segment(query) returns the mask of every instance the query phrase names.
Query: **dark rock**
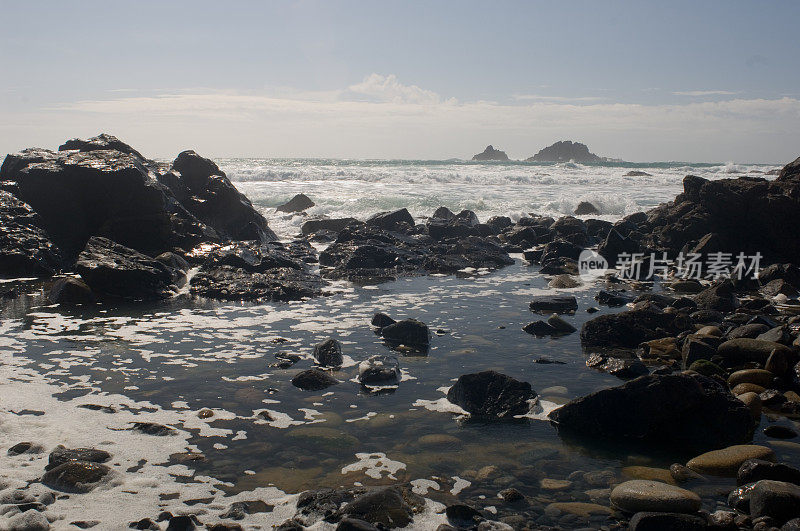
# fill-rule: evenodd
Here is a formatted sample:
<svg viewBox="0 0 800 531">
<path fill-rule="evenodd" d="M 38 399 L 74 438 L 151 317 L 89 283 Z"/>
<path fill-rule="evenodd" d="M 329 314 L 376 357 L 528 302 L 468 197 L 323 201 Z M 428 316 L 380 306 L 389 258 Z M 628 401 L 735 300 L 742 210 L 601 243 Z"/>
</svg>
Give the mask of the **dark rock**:
<svg viewBox="0 0 800 531">
<path fill-rule="evenodd" d="M 772 297 L 781 294 L 791 297 L 797 296 L 798 292 L 797 288 L 783 279 L 775 279 L 765 284 L 763 288 L 764 294 Z"/>
<path fill-rule="evenodd" d="M 45 468 L 46 471 L 68 462 L 73 461 L 81 461 L 99 463 L 103 463 L 107 461 L 111 458 L 111 454 L 103 450 L 88 448 L 83 448 L 69 449 L 59 444 L 49 455 L 48 464 Z"/>
<path fill-rule="evenodd" d="M 729 367 L 734 367 L 749 362 L 756 362 L 762 365 L 766 363 L 773 351 L 777 350 L 785 352 L 787 359 L 794 359 L 795 354 L 787 346 L 772 342 L 746 338 L 738 338 L 726 341 L 721 344 L 717 350 L 717 354 L 724 360 L 724 364 Z"/>
<path fill-rule="evenodd" d="M 788 263 L 781 264 L 772 264 L 762 269 L 759 273 L 759 279 L 762 284 L 766 285 L 775 280 L 783 280 L 794 286 L 800 286 L 800 267 L 794 264 Z"/>
<path fill-rule="evenodd" d="M 549 228 L 557 235 L 563 237 L 575 234 L 586 234 L 587 230 L 585 222 L 572 216 L 564 216 L 555 221 Z"/>
<path fill-rule="evenodd" d="M 615 307 L 623 306 L 633 301 L 632 298 L 622 293 L 611 291 L 602 290 L 593 298 L 600 304 Z"/>
<path fill-rule="evenodd" d="M 790 428 L 785 426 L 777 425 L 772 425 L 764 428 L 763 433 L 768 437 L 776 439 L 792 439 L 797 437 L 798 433 Z M 771 404 L 767 404 L 768 406 Z"/>
<path fill-rule="evenodd" d="M 313 355 L 319 365 L 329 367 L 340 367 L 343 361 L 341 345 L 339 341 L 333 338 L 329 338 L 324 341 L 316 345 L 315 344 Z"/>
<path fill-rule="evenodd" d="M 719 383 L 703 376 L 690 374 L 642 376 L 620 386 L 602 390 L 574 400 L 550 413 L 550 419 L 556 423 L 560 434 L 567 434 L 588 439 L 596 438 L 620 441 L 629 441 L 681 449 L 698 453 L 717 448 L 749 441 L 753 431 L 752 417 L 747 407 L 733 396 Z"/>
<path fill-rule="evenodd" d="M 577 301 L 574 296 L 534 296 L 529 305 L 531 311 L 539 313 L 568 313 L 576 311 L 578 307 Z"/>
<path fill-rule="evenodd" d="M 707 523 L 705 518 L 697 515 L 674 513 L 652 512 L 638 512 L 631 518 L 628 529 L 631 531 L 698 531 L 707 529 Z"/>
<path fill-rule="evenodd" d="M 65 306 L 90 305 L 95 303 L 96 299 L 90 287 L 83 280 L 73 277 L 67 277 L 56 280 L 48 293 L 48 300 L 55 304 L 61 304 Z"/>
<path fill-rule="evenodd" d="M 359 381 L 363 384 L 369 384 L 390 385 L 398 383 L 400 378 L 400 373 L 399 364 L 397 358 L 391 356 L 379 355 L 375 355 L 363 361 L 359 365 Z"/>
<path fill-rule="evenodd" d="M 542 263 L 546 263 L 557 258 L 569 258 L 573 260 L 577 260 L 584 249 L 580 246 L 576 245 L 567 241 L 561 240 L 555 240 L 545 245 L 541 259 Z"/>
<path fill-rule="evenodd" d="M 513 244 L 523 246 L 528 246 L 536 244 L 539 240 L 539 236 L 536 229 L 530 226 L 519 226 L 514 228 L 505 234 L 505 240 Z"/>
<path fill-rule="evenodd" d="M 367 225 L 377 227 L 389 231 L 401 231 L 414 226 L 414 220 L 408 210 L 404 208 L 390 212 L 383 212 L 373 215 L 366 221 Z"/>
<path fill-rule="evenodd" d="M 632 255 L 640 251 L 640 246 L 638 242 L 621 234 L 616 229 L 611 229 L 608 233 L 605 239 L 598 247 L 598 253 L 606 259 L 611 267 L 616 265 L 620 256 L 625 255 Z"/>
<path fill-rule="evenodd" d="M 771 480 L 759 480 L 753 487 L 750 493 L 750 516 L 754 518 L 765 516 L 773 518 L 779 522 L 783 522 L 800 516 L 800 486 L 789 483 Z"/>
<path fill-rule="evenodd" d="M 497 232 L 502 231 L 512 226 L 513 224 L 512 220 L 506 216 L 493 216 L 486 221 L 486 224 L 490 226 Z"/>
<path fill-rule="evenodd" d="M 62 261 L 61 253 L 44 228 L 42 221 L 32 208 L 6 191 L 0 190 L 0 276 L 13 277 L 29 277 L 50 276 L 60 269 Z"/>
<path fill-rule="evenodd" d="M 564 335 L 573 333 L 578 330 L 574 326 L 559 316 L 558 314 L 554 313 L 547 320 L 547 324 L 554 330 L 556 335 Z"/>
<path fill-rule="evenodd" d="M 337 218 L 335 219 L 312 219 L 305 222 L 301 227 L 301 231 L 304 236 L 309 236 L 324 231 L 334 233 L 338 233 L 350 224 L 357 221 L 355 218 Z"/>
<path fill-rule="evenodd" d="M 590 202 L 585 201 L 581 201 L 577 206 L 573 213 L 576 215 L 583 215 L 598 214 L 599 212 L 598 208 Z"/>
<path fill-rule="evenodd" d="M 344 518 L 337 524 L 336 531 L 378 531 L 378 528 L 367 522 L 363 520 L 352 518 Z"/>
<path fill-rule="evenodd" d="M 737 484 L 741 486 L 753 483 L 765 479 L 792 483 L 796 485 L 800 485 L 800 470 L 783 463 L 775 463 L 763 460 L 752 459 L 744 462 L 740 467 L 737 474 Z"/>
<path fill-rule="evenodd" d="M 20 442 L 10 447 L 7 451 L 7 455 L 12 456 L 20 455 L 26 453 L 37 453 L 41 452 L 41 447 L 30 442 Z"/>
<path fill-rule="evenodd" d="M 730 281 L 724 281 L 704 290 L 696 295 L 695 299 L 700 309 L 713 310 L 724 312 L 730 312 L 736 309 L 738 302 L 735 296 L 733 286 Z"/>
<path fill-rule="evenodd" d="M 480 235 L 479 225 L 479 221 L 475 213 L 469 210 L 464 210 L 458 214 L 446 217 L 438 217 L 435 215 L 428 220 L 426 224 L 426 228 L 429 235 L 435 240 L 442 240 L 450 238 L 463 238 L 472 235 Z"/>
<path fill-rule="evenodd" d="M 313 249 L 306 242 L 294 242 L 287 245 L 279 242 L 274 242 L 263 244 L 255 242 L 238 242 L 204 249 L 204 254 L 194 258 L 204 258 L 200 271 L 191 278 L 191 293 L 204 297 L 225 300 L 255 300 L 286 301 L 299 300 L 320 296 L 324 283 L 317 273 L 311 270 L 310 263 L 316 260 Z"/>
<path fill-rule="evenodd" d="M 547 336 L 556 334 L 558 331 L 545 321 L 538 320 L 530 323 L 524 326 L 522 330 L 532 335 L 539 337 Z"/>
<path fill-rule="evenodd" d="M 509 160 L 507 154 L 503 151 L 498 150 L 494 149 L 492 145 L 488 145 L 483 152 L 475 155 L 472 158 L 473 161 L 505 161 Z"/>
<path fill-rule="evenodd" d="M 75 493 L 83 493 L 88 492 L 94 488 L 112 469 L 102 464 L 84 461 L 67 461 L 47 471 L 41 478 L 41 482 L 47 486 L 56 490 Z"/>
<path fill-rule="evenodd" d="M 83 279 L 98 297 L 113 299 L 151 300 L 169 298 L 173 275 L 171 271 L 163 264 L 143 254 L 102 237 L 91 237 L 88 242 L 85 249 L 81 252 L 76 263 L 76 269 Z"/>
<path fill-rule="evenodd" d="M 519 381 L 511 377 L 492 371 L 484 371 L 479 373 L 462 375 L 447 393 L 447 399 L 451 402 L 458 405 L 475 417 L 498 417 L 505 418 L 527 413 L 531 407 L 529 401 L 537 397 L 529 383 Z"/>
<path fill-rule="evenodd" d="M 157 164 L 142 158 L 137 154 L 105 149 L 55 152 L 37 149 L 30 149 L 6 157 L 0 170 L 0 182 L 16 182 L 18 197 L 29 204 L 41 216 L 41 225 L 60 249 L 67 263 L 71 263 L 91 236 L 103 236 L 138 251 L 155 255 L 176 247 L 191 248 L 199 243 L 219 240 L 219 234 L 187 211 L 170 190 L 157 179 Z"/>
<path fill-rule="evenodd" d="M 58 148 L 58 151 L 76 150 L 82 152 L 89 152 L 97 150 L 117 151 L 123 153 L 128 154 L 140 159 L 145 159 L 139 152 L 113 135 L 103 133 L 95 137 L 85 140 L 76 138 L 67 141 Z"/>
<path fill-rule="evenodd" d="M 193 516 L 187 515 L 178 515 L 170 517 L 166 531 L 192 531 L 196 529 L 195 520 Z"/>
<path fill-rule="evenodd" d="M 466 526 L 470 527 L 480 522 L 484 519 L 480 512 L 474 508 L 464 504 L 454 504 L 446 507 L 445 512 L 449 521 L 455 525 L 460 526 Z"/>
<path fill-rule="evenodd" d="M 751 324 L 747 324 L 736 327 L 726 334 L 726 339 L 748 338 L 755 339 L 756 337 L 769 330 L 768 325 L 757 323 L 753 323 Z"/>
<path fill-rule="evenodd" d="M 425 351 L 428 347 L 430 342 L 430 332 L 426 324 L 414 319 L 407 319 L 389 325 L 381 329 L 381 336 L 388 342 L 397 345 L 403 345 Z"/>
<path fill-rule="evenodd" d="M 729 493 L 727 502 L 729 506 L 737 511 L 744 513 L 750 513 L 750 495 L 755 483 L 744 485 L 733 490 Z"/>
<path fill-rule="evenodd" d="M 133 431 L 137 431 L 143 434 L 155 436 L 166 436 L 173 435 L 177 432 L 174 428 L 157 423 L 147 422 L 134 422 L 130 429 Z"/>
<path fill-rule="evenodd" d="M 697 361 L 702 360 L 710 360 L 716 353 L 719 339 L 701 336 L 692 335 L 687 337 L 683 345 L 682 352 L 683 367 L 687 368 Z M 717 345 L 714 344 L 716 341 Z"/>
<path fill-rule="evenodd" d="M 646 308 L 621 312 L 616 314 L 602 315 L 594 318 L 584 324 L 581 330 L 581 342 L 584 347 L 613 347 L 634 348 L 647 341 L 675 335 L 682 329 L 675 315 L 664 312 L 653 306 Z"/>
<path fill-rule="evenodd" d="M 387 315 L 383 313 L 377 312 L 373 317 L 371 321 L 372 325 L 378 328 L 383 328 L 390 325 L 395 323 L 396 321 Z"/>
<path fill-rule="evenodd" d="M 178 173 L 188 192 L 184 198 L 181 193 L 176 193 L 184 207 L 198 219 L 215 230 L 224 240 L 254 240 L 262 243 L 277 240 L 276 235 L 269 228 L 266 220 L 253 206 L 249 199 L 240 193 L 213 161 L 200 156 L 190 149 L 179 154 L 172 165 L 172 171 Z"/>
<path fill-rule="evenodd" d="M 329 375 L 328 373 L 319 369 L 310 369 L 301 372 L 292 378 L 291 382 L 294 386 L 307 391 L 319 391 L 339 383 L 338 380 Z"/>
<path fill-rule="evenodd" d="M 289 213 L 301 212 L 316 205 L 314 202 L 304 194 L 300 193 L 295 196 L 287 202 L 277 207 L 275 211 Z"/>
<path fill-rule="evenodd" d="M 375 525 L 381 525 L 387 528 L 400 528 L 405 527 L 413 521 L 413 509 L 405 499 L 401 490 L 396 487 L 387 487 L 373 490 L 359 496 L 339 510 L 339 515 L 359 519 Z"/>
<path fill-rule="evenodd" d="M 600 162 L 606 159 L 589 152 L 588 147 L 583 143 L 568 141 L 557 142 L 541 150 L 535 155 L 525 160 L 531 162 L 567 162 L 572 161 L 580 163 L 591 162 L 589 163 Z"/>
<path fill-rule="evenodd" d="M 623 379 L 629 379 L 638 377 L 649 373 L 649 371 L 643 362 L 635 358 L 625 358 L 609 356 L 597 354 L 592 354 L 587 358 L 586 365 L 591 368 L 608 373 Z"/>
<path fill-rule="evenodd" d="M 638 170 L 631 170 L 623 175 L 623 176 L 628 177 L 637 177 L 648 176 L 652 176 L 652 175 L 646 172 Z"/>
</svg>

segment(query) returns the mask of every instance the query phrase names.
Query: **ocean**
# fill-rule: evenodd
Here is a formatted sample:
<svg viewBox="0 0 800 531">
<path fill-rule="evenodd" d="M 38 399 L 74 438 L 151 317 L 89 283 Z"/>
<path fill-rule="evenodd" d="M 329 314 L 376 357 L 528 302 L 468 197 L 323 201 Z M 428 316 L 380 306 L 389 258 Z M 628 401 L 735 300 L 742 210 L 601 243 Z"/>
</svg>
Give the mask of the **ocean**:
<svg viewBox="0 0 800 531">
<path fill-rule="evenodd" d="M 0 412 L 0 433 L 5 447 L 26 440 L 49 450 L 57 445 L 103 448 L 112 454 L 113 475 L 91 493 L 59 498 L 47 510 L 65 530 L 72 521 L 97 520 L 99 529 L 120 529 L 141 518 L 155 519 L 162 511 L 194 515 L 205 524 L 220 521 L 233 502 L 264 502 L 239 522 L 247 529 L 268 529 L 294 515 L 298 493 L 308 489 L 408 483 L 429 501 L 411 528 L 434 529 L 445 520 L 442 504 L 461 500 L 498 519 L 519 514 L 525 521 L 568 528 L 607 525 L 608 485 L 626 478 L 662 474 L 669 465 L 692 455 L 580 445 L 562 439 L 545 419 L 547 411 L 571 399 L 620 383 L 619 378 L 587 368 L 578 333 L 556 338 L 535 338 L 521 328 L 538 317 L 527 309 L 531 296 L 555 293 L 536 269 L 516 255 L 512 266 L 467 277 L 434 275 L 363 286 L 334 281 L 323 298 L 289 303 L 246 303 L 197 300 L 183 294 L 159 304 L 72 311 L 52 306 L 38 288 L 0 305 L 0 383 L 4 410 Z M 310 215 L 365 218 L 375 212 L 407 207 L 415 217 L 430 215 L 438 206 L 474 210 L 482 222 L 494 215 L 548 214 L 555 217 L 570 214 L 581 200 L 594 203 L 603 219 L 614 220 L 674 198 L 686 173 L 713 179 L 764 173 L 778 166 L 676 163 L 608 165 L 394 161 L 223 159 L 217 161 L 240 190 L 262 211 L 280 238 L 291 239 Z M 504 423 L 471 421 L 445 400 L 446 391 L 461 374 L 493 369 L 530 383 L 540 396 L 539 407 L 527 417 Z M 377 310 L 398 319 L 414 317 L 428 324 L 434 333 L 427 356 L 392 353 L 369 324 Z M 330 336 L 342 341 L 346 364 L 334 374 L 339 383 L 321 392 L 303 392 L 290 384 L 293 375 L 312 366 L 312 346 Z M 376 393 L 364 390 L 356 380 L 358 362 L 374 354 L 397 354 L 403 376 L 398 388 Z M 0 460 L 5 492 L 39 479 L 42 459 L 25 454 Z M 591 317 L 620 310 L 605 307 L 589 315 L 598 286 L 586 285 L 560 292 L 577 296 L 580 310 L 568 319 L 577 329 Z M 317 203 L 306 215 L 275 214 L 274 208 L 302 191 Z M 735 480 L 712 479 L 703 491 L 703 508 L 713 512 Z M 497 492 L 512 487 L 536 501 L 523 509 L 504 504 Z M 133 422 L 155 422 L 173 427 L 171 434 L 157 437 L 130 430 Z M 559 502 L 585 502 L 585 517 L 547 508 Z M 795 447 L 774 445 L 779 460 L 800 461 Z M 281 355 L 298 354 L 301 361 L 288 368 L 275 365 Z M 647 172 L 651 176 L 625 177 L 632 170 Z M 1 529 L 13 515 L 0 516 Z M 757 429 L 756 443 L 766 439 Z M 334 528 L 321 522 L 314 529 Z"/>
</svg>

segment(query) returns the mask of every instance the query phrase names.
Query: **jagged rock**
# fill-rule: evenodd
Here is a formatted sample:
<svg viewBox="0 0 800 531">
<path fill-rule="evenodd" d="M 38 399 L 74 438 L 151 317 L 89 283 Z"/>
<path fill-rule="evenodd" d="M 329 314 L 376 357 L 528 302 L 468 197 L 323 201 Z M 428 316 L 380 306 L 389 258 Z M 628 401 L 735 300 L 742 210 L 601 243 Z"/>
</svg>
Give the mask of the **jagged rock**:
<svg viewBox="0 0 800 531">
<path fill-rule="evenodd" d="M 312 271 L 308 264 L 316 260 L 313 249 L 306 243 L 283 244 L 279 242 L 261 243 L 251 241 L 234 243 L 205 249 L 204 260 L 199 272 L 191 278 L 191 294 L 223 300 L 256 300 L 289 301 L 321 296 L 324 283 L 317 273 Z M 201 257 L 195 254 L 196 259 Z"/>
<path fill-rule="evenodd" d="M 219 235 L 188 212 L 178 201 L 168 188 L 158 181 L 151 162 L 134 155 L 114 150 L 69 151 L 55 152 L 37 149 L 30 149 L 6 157 L 0 170 L 0 182 L 16 182 L 16 196 L 28 203 L 41 216 L 41 225 L 64 254 L 65 260 L 71 263 L 92 235 L 103 236 L 138 251 L 155 254 L 178 247 L 189 248 L 201 242 L 218 240 Z"/>
<path fill-rule="evenodd" d="M 42 225 L 42 220 L 29 205 L 21 201 L 8 192 L 0 189 L 0 276 L 15 277 L 31 277 L 50 276 L 61 268 L 62 255 Z"/>
<path fill-rule="evenodd" d="M 389 231 L 398 231 L 402 232 L 406 229 L 414 226 L 414 219 L 406 208 L 390 212 L 383 212 L 375 214 L 366 220 L 366 225 L 377 227 Z"/>
<path fill-rule="evenodd" d="M 452 216 L 437 216 L 436 213 L 427 221 L 426 226 L 429 235 L 436 240 L 440 240 L 450 238 L 462 238 L 471 235 L 480 235 L 478 218 L 471 210 L 464 210 L 456 215 L 450 213 Z"/>
<path fill-rule="evenodd" d="M 83 152 L 89 152 L 97 150 L 102 150 L 117 151 L 123 153 L 132 155 L 140 159 L 145 158 L 136 150 L 116 137 L 107 133 L 103 133 L 95 137 L 85 140 L 76 138 L 67 141 L 58 148 L 58 151 L 75 150 Z"/>
<path fill-rule="evenodd" d="M 649 371 L 643 362 L 635 358 L 626 358 L 602 355 L 598 354 L 592 354 L 587 358 L 586 365 L 593 369 L 608 373 L 623 379 L 629 379 L 638 377 L 649 373 Z"/>
<path fill-rule="evenodd" d="M 276 211 L 281 212 L 290 213 L 301 212 L 316 205 L 309 197 L 302 193 L 295 195 L 295 196 L 287 202 L 276 207 Z"/>
<path fill-rule="evenodd" d="M 458 405 L 475 417 L 494 417 L 507 418 L 527 413 L 531 407 L 529 401 L 538 396 L 532 389 L 529 383 L 520 381 L 494 371 L 484 371 L 479 373 L 462 375 L 447 393 L 447 399 L 451 402 Z"/>
<path fill-rule="evenodd" d="M 490 160 L 497 161 L 505 161 L 509 160 L 507 155 L 504 151 L 496 150 L 492 145 L 488 145 L 483 152 L 475 155 L 472 158 L 473 161 L 486 161 Z"/>
<path fill-rule="evenodd" d="M 49 454 L 48 463 L 44 470 L 49 470 L 68 462 L 73 461 L 81 461 L 97 463 L 103 463 L 107 461 L 111 458 L 111 454 L 103 450 L 91 448 L 81 448 L 69 449 L 60 444 Z"/>
<path fill-rule="evenodd" d="M 625 254 L 630 255 L 640 252 L 640 246 L 638 242 L 621 234 L 616 229 L 611 229 L 608 233 L 605 239 L 598 247 L 598 254 L 605 258 L 612 267 L 616 265 L 620 256 Z"/>
<path fill-rule="evenodd" d="M 318 233 L 323 232 L 333 234 L 339 233 L 341 231 L 350 224 L 357 221 L 355 218 L 335 218 L 333 219 L 312 219 L 305 222 L 301 227 L 301 233 L 305 236 L 312 236 Z"/>
<path fill-rule="evenodd" d="M 378 328 L 383 328 L 390 325 L 395 323 L 396 321 L 384 313 L 378 312 L 373 317 L 371 321 L 372 325 Z"/>
<path fill-rule="evenodd" d="M 590 152 L 587 146 L 581 143 L 569 141 L 559 141 L 541 150 L 535 155 L 525 160 L 532 162 L 565 162 L 572 161 L 581 163 L 590 162 L 600 162 L 606 159 Z"/>
<path fill-rule="evenodd" d="M 588 440 L 595 438 L 616 441 L 629 441 L 699 452 L 749 441 L 753 431 L 753 421 L 749 409 L 716 381 L 697 374 L 678 374 L 660 375 L 652 374 L 637 378 L 620 386 L 602 390 L 574 400 L 550 413 L 550 419 L 556 423 L 559 433 Z"/>
<path fill-rule="evenodd" d="M 787 482 L 800 485 L 800 470 L 783 463 L 776 463 L 764 460 L 756 459 L 752 459 L 743 462 L 737 472 L 737 484 L 741 486 L 753 483 L 765 479 Z"/>
<path fill-rule="evenodd" d="M 339 383 L 338 380 L 329 375 L 328 373 L 319 369 L 309 369 L 299 373 L 292 378 L 291 382 L 294 386 L 304 390 L 313 391 L 319 391 Z"/>
<path fill-rule="evenodd" d="M 577 299 L 573 296 L 548 296 L 536 296 L 532 298 L 529 307 L 531 311 L 538 313 L 568 313 L 576 311 L 578 306 Z"/>
<path fill-rule="evenodd" d="M 95 236 L 90 239 L 85 248 L 80 254 L 76 263 L 76 270 L 99 298 L 111 299 L 150 300 L 162 299 L 169 296 L 173 278 L 172 272 L 162 263 L 132 249 L 125 247 L 105 238 Z"/>
<path fill-rule="evenodd" d="M 675 314 L 665 312 L 656 306 L 651 305 L 644 308 L 621 312 L 616 314 L 603 315 L 586 322 L 581 329 L 581 342 L 584 347 L 612 347 L 635 348 L 644 342 L 671 336 L 681 331 L 682 327 Z"/>
<path fill-rule="evenodd" d="M 800 516 L 800 486 L 789 483 L 771 480 L 762 480 L 755 483 L 750 493 L 750 516 L 754 518 L 768 516 L 781 523 Z"/>
</svg>

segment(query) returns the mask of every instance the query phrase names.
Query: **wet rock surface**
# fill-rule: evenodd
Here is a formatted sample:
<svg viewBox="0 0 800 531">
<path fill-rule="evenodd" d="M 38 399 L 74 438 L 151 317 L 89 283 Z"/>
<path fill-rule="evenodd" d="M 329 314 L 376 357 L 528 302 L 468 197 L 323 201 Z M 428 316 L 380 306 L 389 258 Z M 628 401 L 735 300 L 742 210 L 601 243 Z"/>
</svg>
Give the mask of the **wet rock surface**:
<svg viewBox="0 0 800 531">
<path fill-rule="evenodd" d="M 50 276 L 59 270 L 62 265 L 61 253 L 44 228 L 42 220 L 31 207 L 8 192 L 0 190 L 0 275 L 9 277 Z"/>
<path fill-rule="evenodd" d="M 537 397 L 529 383 L 519 381 L 511 377 L 492 371 L 485 371 L 479 373 L 463 375 L 458 380 L 450 389 L 447 394 L 447 399 L 451 402 L 460 406 L 465 410 L 476 417 L 489 418 L 493 417 L 508 418 L 518 415 L 525 415 L 531 407 L 529 401 Z"/>
</svg>

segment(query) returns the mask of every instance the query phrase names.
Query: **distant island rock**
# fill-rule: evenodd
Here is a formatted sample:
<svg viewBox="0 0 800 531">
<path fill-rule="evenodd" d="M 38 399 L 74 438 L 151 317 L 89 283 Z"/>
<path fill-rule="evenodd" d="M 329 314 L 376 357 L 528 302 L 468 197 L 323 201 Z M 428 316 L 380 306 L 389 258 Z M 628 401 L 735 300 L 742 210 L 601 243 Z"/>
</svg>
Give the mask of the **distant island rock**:
<svg viewBox="0 0 800 531">
<path fill-rule="evenodd" d="M 475 155 L 472 158 L 473 161 L 484 161 L 488 160 L 499 161 L 508 161 L 509 159 L 506 153 L 502 151 L 494 149 L 492 145 L 488 145 L 483 152 Z"/>
<path fill-rule="evenodd" d="M 565 162 L 572 161 L 581 163 L 592 162 L 610 162 L 618 160 L 599 156 L 590 152 L 587 146 L 581 143 L 569 141 L 559 141 L 543 149 L 533 156 L 527 159 L 526 162 Z"/>
<path fill-rule="evenodd" d="M 652 176 L 652 175 L 646 172 L 637 170 L 632 170 L 623 175 L 623 176 L 628 177 L 637 177 Z"/>
</svg>

